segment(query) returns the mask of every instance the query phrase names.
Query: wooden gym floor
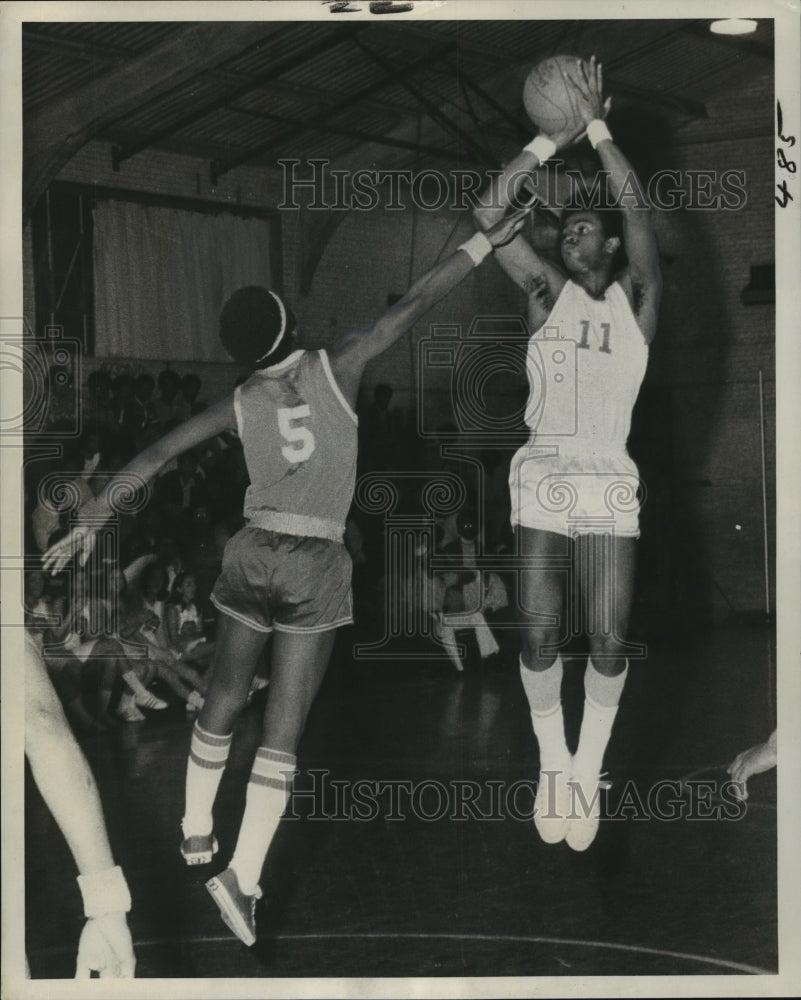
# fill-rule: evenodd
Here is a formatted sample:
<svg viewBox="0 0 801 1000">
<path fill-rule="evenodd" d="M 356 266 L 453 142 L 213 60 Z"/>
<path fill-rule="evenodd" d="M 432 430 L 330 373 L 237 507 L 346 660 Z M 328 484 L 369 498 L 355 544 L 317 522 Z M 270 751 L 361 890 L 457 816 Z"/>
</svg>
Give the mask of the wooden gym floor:
<svg viewBox="0 0 801 1000">
<path fill-rule="evenodd" d="M 242 715 L 214 812 L 221 852 L 209 868 L 184 868 L 177 852 L 190 721 L 177 706 L 82 743 L 97 776 L 115 856 L 126 872 L 135 904 L 130 919 L 141 977 L 549 976 L 769 973 L 777 970 L 776 773 L 752 778 L 747 812 L 736 820 L 722 817 L 724 767 L 742 749 L 767 737 L 774 724 L 771 631 L 766 627 L 731 623 L 703 633 L 687 634 L 651 646 L 647 662 L 633 663 L 606 762 L 612 784 L 599 837 L 586 855 L 542 843 L 523 813 L 532 803 L 525 790 L 493 820 L 489 799 L 479 799 L 480 816 L 439 817 L 446 787 L 445 810 L 456 811 L 452 781 L 504 796 L 516 780 L 536 779 L 539 760 L 517 671 L 511 632 L 502 636 L 502 654 L 483 666 L 473 650 L 465 674 L 457 675 L 445 661 L 352 662 L 353 637 L 344 631 L 299 752 L 300 790 L 327 789 L 297 800 L 298 819 L 282 822 L 262 879 L 266 900 L 257 908 L 258 942 L 248 950 L 227 932 L 202 884 L 228 861 L 233 848 L 252 756 L 258 741 L 262 693 Z M 33 978 L 71 977 L 81 922 L 74 863 L 28 775 L 26 789 L 26 947 Z M 412 815 L 411 799 L 399 791 L 395 809 L 386 795 L 367 818 L 335 818 L 348 812 L 331 781 L 359 781 L 408 782 L 425 817 Z M 684 783 L 665 786 L 679 818 L 633 818 L 660 780 Z M 576 732 L 581 694 L 581 663 L 565 668 L 569 730 Z M 700 818 L 686 816 L 692 802 Z"/>
</svg>

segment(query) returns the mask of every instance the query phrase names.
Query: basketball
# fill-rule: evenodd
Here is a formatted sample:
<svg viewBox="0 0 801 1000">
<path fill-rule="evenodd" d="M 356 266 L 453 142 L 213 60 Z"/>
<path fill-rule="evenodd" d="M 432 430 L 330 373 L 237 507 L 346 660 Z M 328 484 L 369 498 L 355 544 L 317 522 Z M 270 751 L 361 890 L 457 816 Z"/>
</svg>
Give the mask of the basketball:
<svg viewBox="0 0 801 1000">
<path fill-rule="evenodd" d="M 578 57 L 566 55 L 557 55 L 542 60 L 531 70 L 525 82 L 523 93 L 523 101 L 527 114 L 534 124 L 546 135 L 561 131 L 575 125 L 577 132 L 582 127 L 582 121 L 576 110 L 575 103 L 576 97 L 569 89 L 564 77 L 565 72 L 576 78 Z"/>
</svg>

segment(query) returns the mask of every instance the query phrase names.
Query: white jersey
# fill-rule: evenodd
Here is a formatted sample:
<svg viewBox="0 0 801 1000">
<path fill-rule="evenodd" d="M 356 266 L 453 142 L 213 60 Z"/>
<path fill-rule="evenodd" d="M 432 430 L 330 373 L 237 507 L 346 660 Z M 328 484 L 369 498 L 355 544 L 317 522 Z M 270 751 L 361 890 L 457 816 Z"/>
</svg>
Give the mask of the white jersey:
<svg viewBox="0 0 801 1000">
<path fill-rule="evenodd" d="M 527 371 L 530 390 L 525 419 L 532 433 L 532 443 L 558 446 L 559 454 L 610 455 L 624 452 L 631 425 L 631 415 L 646 369 L 649 348 L 623 291 L 617 281 L 608 287 L 603 298 L 595 299 L 576 283 L 568 279 L 546 321 L 528 342 Z"/>
</svg>

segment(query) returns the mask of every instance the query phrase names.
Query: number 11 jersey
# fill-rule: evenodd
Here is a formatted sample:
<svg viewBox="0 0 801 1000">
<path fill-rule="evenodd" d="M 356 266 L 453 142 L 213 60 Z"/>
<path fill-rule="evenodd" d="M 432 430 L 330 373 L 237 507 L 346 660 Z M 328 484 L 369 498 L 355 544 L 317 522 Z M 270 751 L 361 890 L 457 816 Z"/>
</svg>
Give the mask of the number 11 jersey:
<svg viewBox="0 0 801 1000">
<path fill-rule="evenodd" d="M 610 285 L 602 298 L 592 298 L 581 286 L 568 279 L 547 320 L 530 340 L 527 362 L 530 390 L 525 420 L 538 444 L 557 444 L 561 454 L 625 454 L 632 413 L 647 366 L 648 347 L 623 290 L 617 282 Z"/>
<path fill-rule="evenodd" d="M 354 489 L 357 452 L 357 418 L 335 380 L 326 351 L 297 351 L 276 365 L 256 371 L 234 392 L 234 409 L 251 483 L 245 495 L 244 516 L 255 526 L 287 534 L 341 540 Z"/>
</svg>

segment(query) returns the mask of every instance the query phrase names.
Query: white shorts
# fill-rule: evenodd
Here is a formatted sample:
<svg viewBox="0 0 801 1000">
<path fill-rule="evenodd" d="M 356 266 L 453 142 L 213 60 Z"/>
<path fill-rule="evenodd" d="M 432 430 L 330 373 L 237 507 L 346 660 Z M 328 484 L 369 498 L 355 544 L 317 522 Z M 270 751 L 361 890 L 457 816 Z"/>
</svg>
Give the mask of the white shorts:
<svg viewBox="0 0 801 1000">
<path fill-rule="evenodd" d="M 602 455 L 589 442 L 582 446 L 574 439 L 569 443 L 567 455 L 560 445 L 560 454 L 542 454 L 549 449 L 538 448 L 532 441 L 519 449 L 512 459 L 509 477 L 512 525 L 546 530 L 565 535 L 607 533 L 625 537 L 639 538 L 639 518 L 641 485 L 635 463 L 625 451 L 605 451 Z"/>
</svg>

